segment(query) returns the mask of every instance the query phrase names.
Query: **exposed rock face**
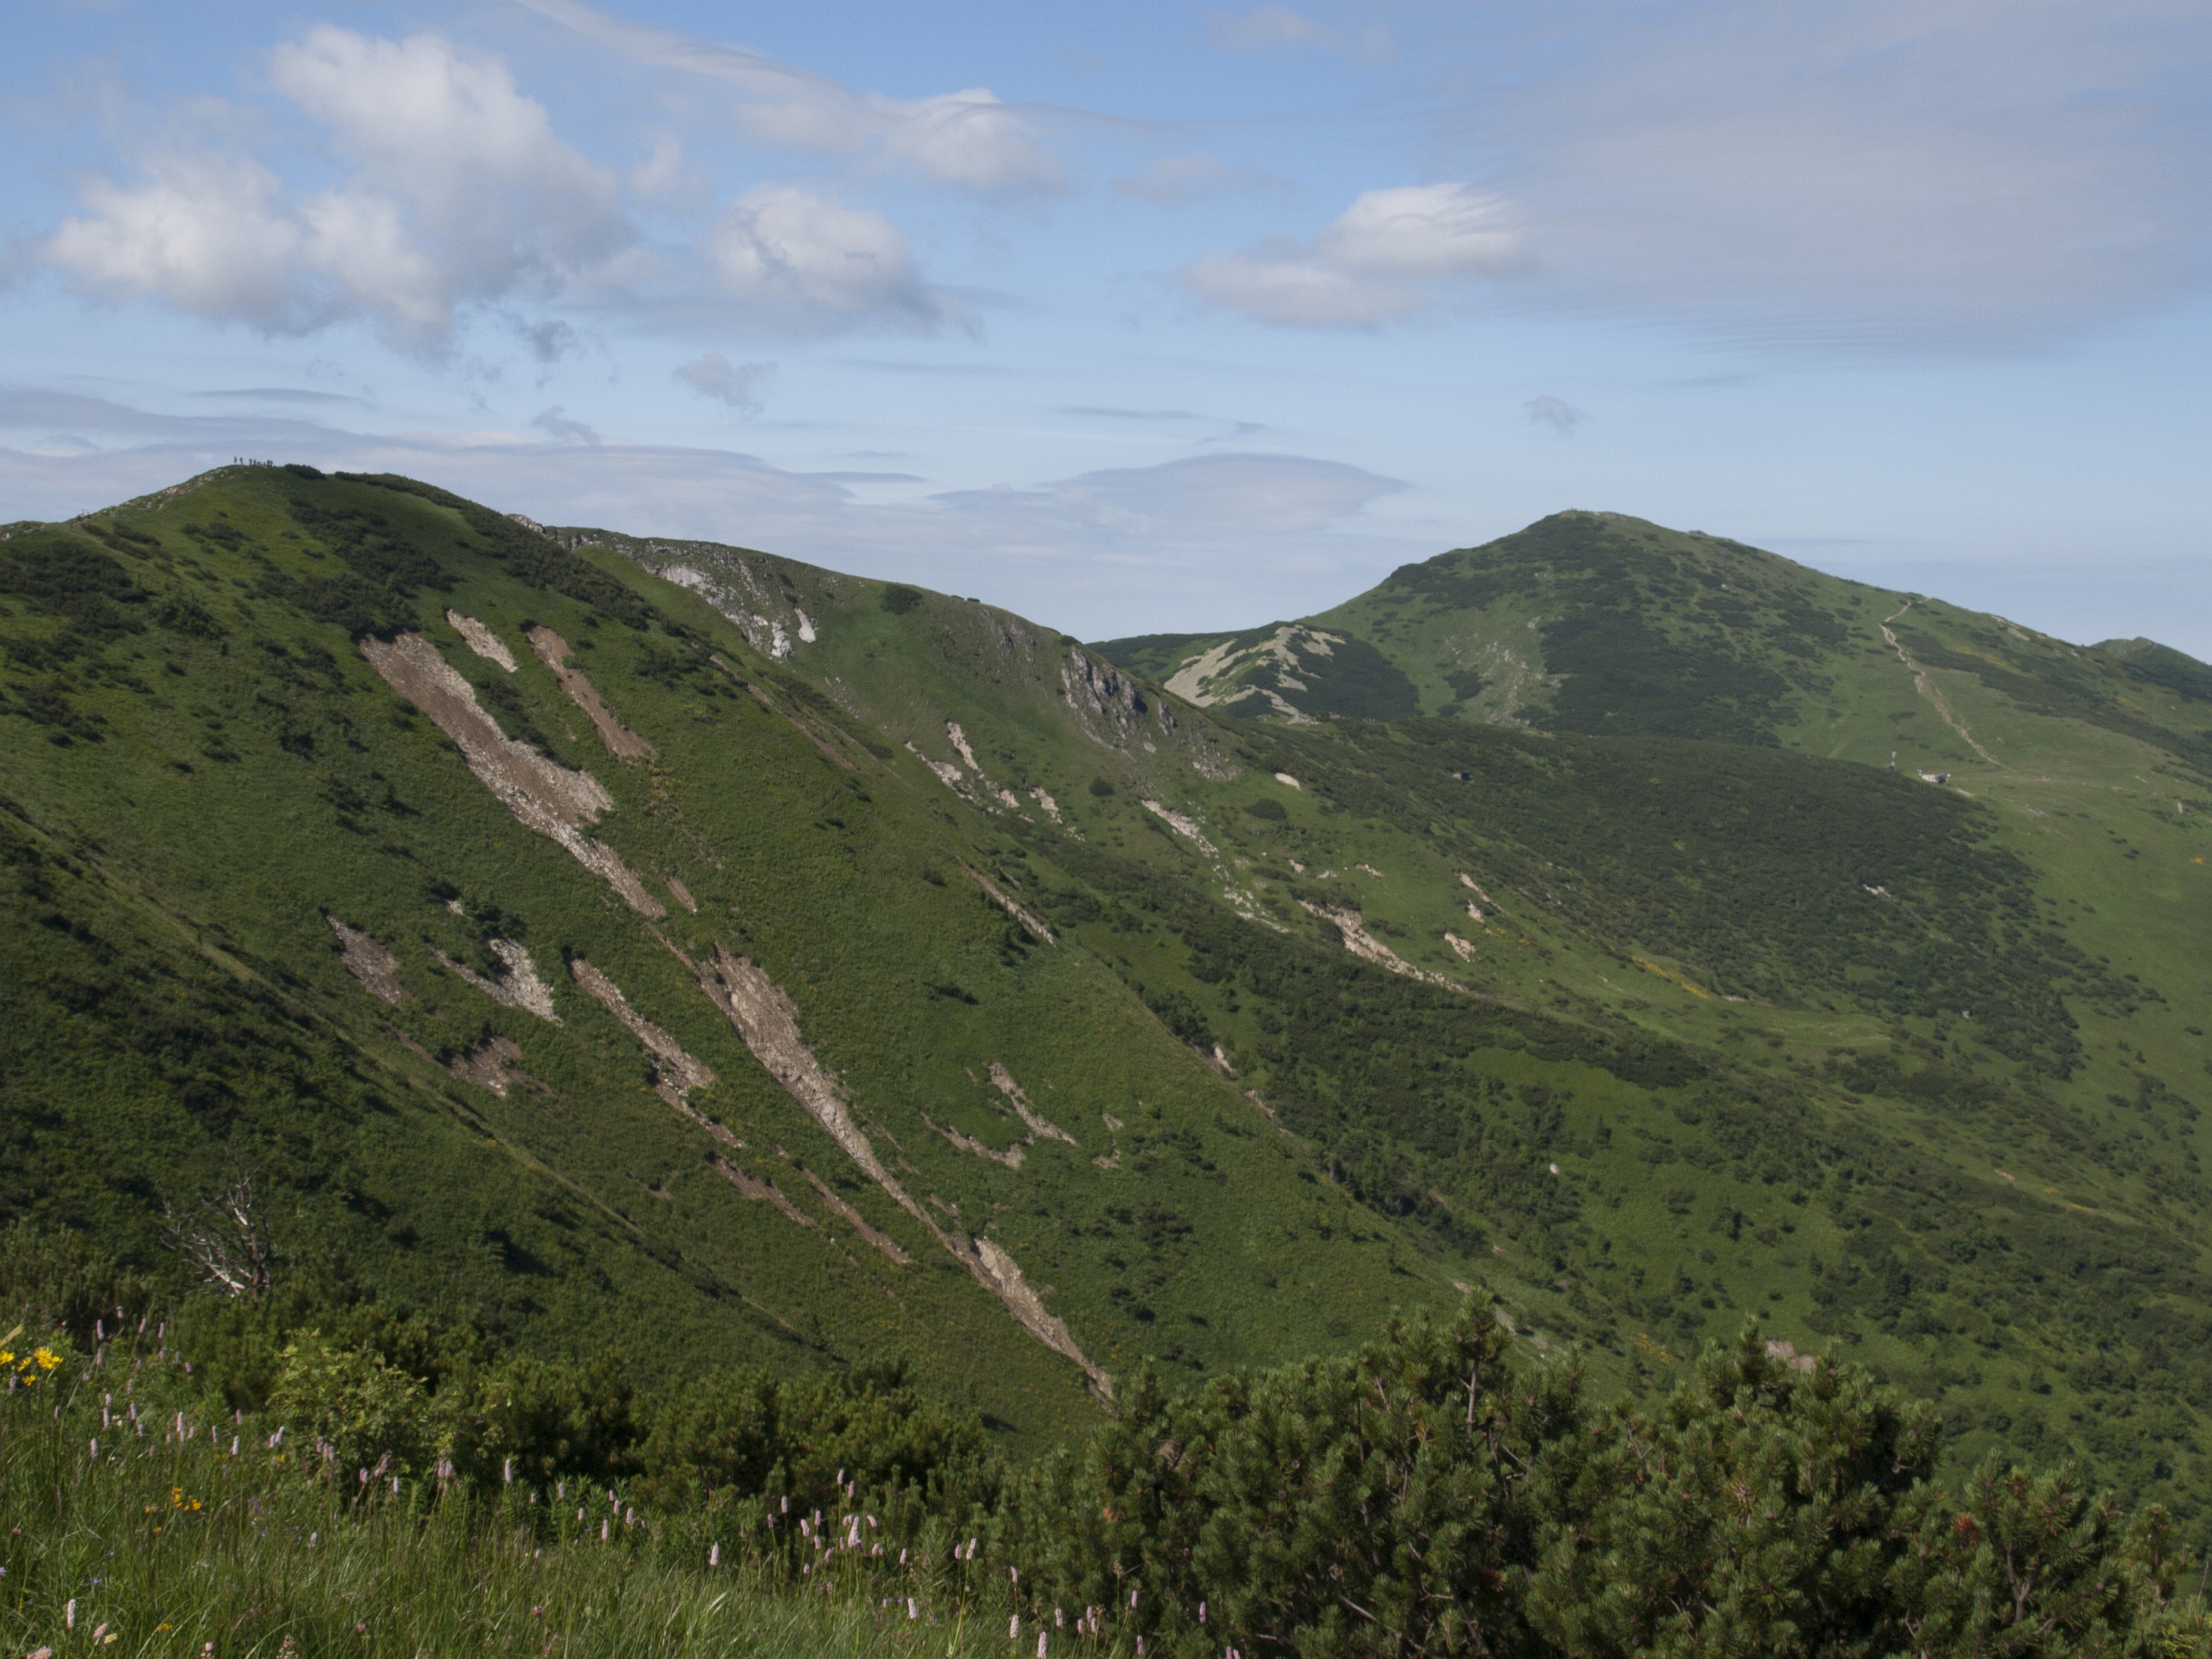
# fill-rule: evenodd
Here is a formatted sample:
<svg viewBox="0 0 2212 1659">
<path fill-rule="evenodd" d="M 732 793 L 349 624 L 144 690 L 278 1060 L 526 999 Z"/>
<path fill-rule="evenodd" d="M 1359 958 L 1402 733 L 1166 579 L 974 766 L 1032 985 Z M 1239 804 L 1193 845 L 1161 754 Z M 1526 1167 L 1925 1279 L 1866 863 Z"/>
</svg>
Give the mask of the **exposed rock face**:
<svg viewBox="0 0 2212 1659">
<path fill-rule="evenodd" d="M 1174 716 L 1164 706 L 1154 707 L 1144 696 L 1133 678 L 1084 650 L 1071 650 L 1061 665 L 1062 690 L 1085 735 L 1102 746 L 1122 750 L 1144 741 L 1147 718 L 1164 733 L 1175 730 Z"/>
</svg>

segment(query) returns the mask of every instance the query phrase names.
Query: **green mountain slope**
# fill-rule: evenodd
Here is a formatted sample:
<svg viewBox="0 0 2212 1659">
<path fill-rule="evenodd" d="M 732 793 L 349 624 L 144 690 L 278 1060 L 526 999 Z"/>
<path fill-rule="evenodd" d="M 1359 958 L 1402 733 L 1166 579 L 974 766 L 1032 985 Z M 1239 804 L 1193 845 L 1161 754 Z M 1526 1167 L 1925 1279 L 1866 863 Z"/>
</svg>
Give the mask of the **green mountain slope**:
<svg viewBox="0 0 2212 1659">
<path fill-rule="evenodd" d="M 1333 613 L 1236 637 L 1079 644 L 991 607 L 732 547 L 525 525 L 407 482 L 226 470 L 168 496 L 2 542 L 0 778 L 16 811 L 3 1116 L 15 1143 L 0 1206 L 101 1231 L 157 1260 L 164 1199 L 182 1209 L 248 1165 L 273 1184 L 280 1245 L 403 1294 L 486 1308 L 522 1346 L 642 1345 L 672 1370 L 725 1353 L 831 1364 L 890 1346 L 1016 1431 L 1050 1436 L 1148 1354 L 1185 1373 L 1348 1346 L 1391 1308 L 1492 1295 L 1542 1355 L 1571 1352 L 1610 1384 L 1658 1376 L 1755 1313 L 1775 1339 L 1847 1352 L 1942 1403 L 1954 1449 L 2068 1454 L 2203 1524 L 2212 1278 L 2202 1164 L 2212 925 L 2199 665 L 2141 643 L 2079 651 L 1971 613 L 1840 583 L 1749 549 L 1585 514 L 1409 570 Z M 331 916 L 391 953 L 391 1004 L 349 973 Z"/>
<path fill-rule="evenodd" d="M 991 825 L 910 757 L 814 696 L 700 603 L 617 561 L 580 559 L 504 519 L 430 491 L 243 469 L 78 526 L 18 531 L 0 550 L 8 597 L 4 782 L 9 852 L 4 1208 L 87 1230 L 157 1261 L 164 1206 L 185 1213 L 244 1167 L 259 1176 L 276 1246 L 311 1269 L 489 1311 L 514 1341 L 554 1352 L 616 1344 L 681 1368 L 716 1355 L 855 1359 L 896 1346 L 1008 1425 L 1048 1432 L 1146 1351 L 1199 1366 L 1299 1352 L 1449 1290 L 1331 1190 L 1089 953 L 1029 926 Z"/>
</svg>

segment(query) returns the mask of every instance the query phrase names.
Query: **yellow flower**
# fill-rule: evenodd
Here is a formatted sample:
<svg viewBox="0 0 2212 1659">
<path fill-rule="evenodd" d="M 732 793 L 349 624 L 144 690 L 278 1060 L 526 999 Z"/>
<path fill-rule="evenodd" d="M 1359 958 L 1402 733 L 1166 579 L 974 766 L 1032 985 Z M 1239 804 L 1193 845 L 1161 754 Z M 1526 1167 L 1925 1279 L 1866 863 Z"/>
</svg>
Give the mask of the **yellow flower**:
<svg viewBox="0 0 2212 1659">
<path fill-rule="evenodd" d="M 0 1367 L 15 1363 L 16 1357 L 12 1351 L 0 1350 Z"/>
<path fill-rule="evenodd" d="M 43 1370 L 52 1370 L 62 1364 L 61 1358 L 47 1347 L 42 1345 L 34 1351 L 33 1358 Z"/>
</svg>

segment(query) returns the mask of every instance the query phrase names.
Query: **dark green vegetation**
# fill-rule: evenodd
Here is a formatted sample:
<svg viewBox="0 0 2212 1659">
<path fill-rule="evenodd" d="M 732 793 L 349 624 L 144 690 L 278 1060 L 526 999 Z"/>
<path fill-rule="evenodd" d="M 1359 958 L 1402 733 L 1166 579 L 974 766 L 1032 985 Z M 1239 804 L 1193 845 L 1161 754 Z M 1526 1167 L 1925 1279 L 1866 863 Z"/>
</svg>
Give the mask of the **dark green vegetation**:
<svg viewBox="0 0 2212 1659">
<path fill-rule="evenodd" d="M 715 1366 L 848 1380 L 896 1352 L 915 1393 L 1019 1452 L 1066 1440 L 1151 1358 L 1176 1385 L 1353 1347 L 1388 1316 L 1483 1300 L 1520 1330 L 1529 1366 L 1571 1355 L 1607 1389 L 1659 1389 L 1748 1316 L 1934 1402 L 1954 1478 L 1991 1453 L 2065 1460 L 2204 1539 L 2212 1291 L 2202 1121 L 2212 1014 L 2206 669 L 2142 642 L 2076 650 L 1991 618 L 1839 582 L 1739 545 L 1586 514 L 1408 569 L 1331 614 L 1222 640 L 1146 640 L 1096 652 L 988 606 L 736 549 L 529 526 L 410 482 L 238 468 L 68 526 L 16 526 L 0 547 L 0 1211 L 82 1236 L 175 1291 L 226 1271 L 254 1298 L 467 1331 L 472 1364 L 624 1362 L 655 1398 Z M 456 746 L 456 697 L 544 759 Z M 251 1224 L 222 1213 L 244 1175 Z"/>
<path fill-rule="evenodd" d="M 1141 1371 L 1115 1419 L 1044 1461 L 1014 1466 L 986 1447 L 981 1428 L 915 1398 L 895 1370 L 809 1382 L 722 1370 L 650 1392 L 616 1358 L 582 1370 L 488 1354 L 468 1332 L 331 1307 L 188 1304 L 174 1319 L 133 1307 L 134 1286 L 18 1228 L 0 1242 L 0 1302 L 30 1316 L 46 1340 L 0 1339 L 0 1638 L 12 1650 L 143 1654 L 911 1652 L 1121 1655 L 1487 1655 L 1540 1659 L 1642 1655 L 2205 1655 L 2212 1627 L 2166 1515 L 2128 1512 L 2062 1471 L 2040 1476 L 1990 1461 L 1956 1484 L 1936 1478 L 1937 1425 L 1856 1372 L 1744 1334 L 1650 1407 L 1592 1405 L 1569 1370 L 1516 1363 L 1493 1317 L 1472 1310 L 1447 1328 L 1392 1325 L 1353 1355 L 1220 1378 L 1174 1397 Z"/>
</svg>

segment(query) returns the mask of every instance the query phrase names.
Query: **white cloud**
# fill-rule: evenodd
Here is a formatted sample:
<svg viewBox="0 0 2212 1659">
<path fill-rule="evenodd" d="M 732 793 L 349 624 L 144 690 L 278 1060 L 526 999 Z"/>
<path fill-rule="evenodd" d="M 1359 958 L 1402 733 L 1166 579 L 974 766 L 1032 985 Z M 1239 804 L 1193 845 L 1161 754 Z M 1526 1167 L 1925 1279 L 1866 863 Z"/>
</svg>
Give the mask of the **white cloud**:
<svg viewBox="0 0 2212 1659">
<path fill-rule="evenodd" d="M 326 317 L 330 306 L 302 283 L 302 265 L 312 265 L 309 228 L 280 209 L 281 184 L 269 170 L 251 161 L 207 155 L 178 154 L 154 158 L 144 182 L 131 187 L 95 177 L 82 186 L 88 216 L 65 221 L 42 249 L 46 260 L 100 297 L 121 299 L 156 293 L 184 310 L 210 320 L 249 320 L 276 331 L 302 331 Z"/>
<path fill-rule="evenodd" d="M 1136 173 L 1114 180 L 1114 194 L 1171 207 L 1227 194 L 1253 194 L 1291 190 L 1289 181 L 1255 166 L 1230 162 L 1215 154 L 1202 152 L 1157 159 Z"/>
<path fill-rule="evenodd" d="M 921 281 L 902 234 L 878 215 L 843 206 L 810 191 L 786 185 L 765 185 L 737 198 L 706 235 L 702 246 L 724 292 L 755 315 L 770 319 L 795 331 L 829 330 L 866 320 L 881 320 L 926 331 L 960 318 L 957 306 Z"/>
<path fill-rule="evenodd" d="M 761 412 L 766 390 L 776 373 L 776 365 L 771 362 L 733 364 L 721 354 L 710 352 L 685 362 L 672 372 L 672 376 L 703 396 L 722 403 L 748 417 Z"/>
<path fill-rule="evenodd" d="M 1242 252 L 1208 255 L 1185 269 L 1184 281 L 1202 299 L 1279 326 L 1372 327 L 1414 317 L 1443 304 L 1449 284 L 1478 276 L 1506 274 L 1526 267 L 1527 257 L 1516 214 L 1503 199 L 1462 183 L 1385 188 L 1364 192 L 1307 247 L 1285 240 L 1266 242 Z"/>
<path fill-rule="evenodd" d="M 1062 187 L 1061 164 L 1024 113 L 980 87 L 909 101 L 859 93 L 826 76 L 797 68 L 747 47 L 702 41 L 661 28 L 622 21 L 574 0 L 521 0 L 522 4 L 634 62 L 708 77 L 733 88 L 732 118 L 752 138 L 777 147 L 840 156 L 873 157 L 884 165 L 981 194 L 1049 192 Z"/>
<path fill-rule="evenodd" d="M 395 43 L 324 25 L 270 54 L 270 79 L 283 94 L 328 131 L 334 149 L 356 169 L 338 185 L 289 203 L 270 170 L 245 157 L 185 154 L 154 155 L 136 185 L 94 178 L 83 189 L 87 216 L 68 220 L 44 246 L 46 262 L 87 289 L 109 298 L 156 297 L 210 320 L 241 321 L 272 333 L 301 332 L 351 315 L 373 319 L 393 341 L 416 351 L 441 349 L 464 307 L 521 293 L 550 296 L 631 240 L 611 173 L 588 162 L 556 134 L 543 106 L 519 92 L 504 65 L 426 34 Z"/>
<path fill-rule="evenodd" d="M 881 119 L 881 141 L 887 155 L 932 179 L 978 192 L 1050 191 L 1063 183 L 1059 161 L 1036 141 L 1030 125 L 985 88 L 973 88 L 909 102 L 871 96 L 867 103 Z"/>
</svg>

